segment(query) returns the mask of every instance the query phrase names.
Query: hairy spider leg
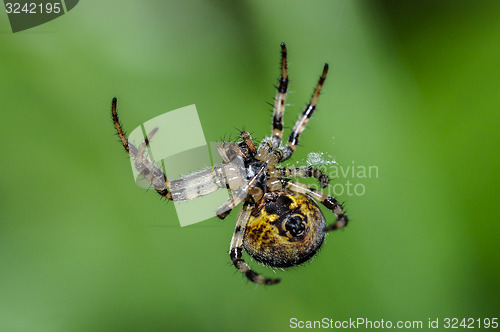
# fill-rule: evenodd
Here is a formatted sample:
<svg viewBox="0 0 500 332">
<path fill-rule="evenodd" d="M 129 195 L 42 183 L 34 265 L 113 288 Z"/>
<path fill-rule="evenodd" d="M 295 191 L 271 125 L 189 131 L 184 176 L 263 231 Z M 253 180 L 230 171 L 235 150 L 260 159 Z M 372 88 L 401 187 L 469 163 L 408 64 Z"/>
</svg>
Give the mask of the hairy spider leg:
<svg viewBox="0 0 500 332">
<path fill-rule="evenodd" d="M 324 193 L 299 182 L 297 182 L 290 180 L 284 180 L 285 182 L 284 187 L 294 192 L 299 193 L 311 197 L 322 204 L 328 209 L 332 211 L 336 215 L 337 221 L 333 224 L 325 226 L 325 231 L 330 231 L 339 229 L 345 227 L 348 223 L 348 219 L 343 210 L 342 204 L 337 201 L 334 197 L 329 196 Z"/>
<path fill-rule="evenodd" d="M 241 130 L 240 135 L 246 147 L 248 147 L 249 151 L 250 153 L 251 151 L 252 157 L 257 151 L 257 150 L 253 141 L 250 134 L 246 131 L 242 131 Z"/>
<path fill-rule="evenodd" d="M 236 189 L 232 190 L 232 194 L 218 209 L 216 214 L 220 219 L 224 219 L 232 210 L 248 196 L 253 194 L 249 191 L 254 188 L 259 178 L 265 171 L 267 167 L 267 163 L 265 162 L 259 170 L 244 186 L 240 186 Z"/>
<path fill-rule="evenodd" d="M 254 208 L 255 204 L 246 200 L 239 214 L 231 242 L 229 254 L 234 266 L 238 269 L 251 281 L 255 283 L 269 285 L 278 283 L 281 279 L 271 279 L 263 277 L 251 269 L 249 265 L 242 259 L 242 245 L 247 223 L 250 217 L 252 209 Z"/>
<path fill-rule="evenodd" d="M 237 143 L 229 142 L 222 142 L 217 145 L 217 150 L 223 161 L 226 164 L 230 163 L 238 157 L 242 158 L 246 158 L 245 152 L 243 151 Z"/>
<path fill-rule="evenodd" d="M 183 201 L 190 200 L 207 195 L 223 188 L 227 188 L 226 174 L 227 170 L 222 166 L 215 166 L 189 174 L 178 179 L 169 181 L 171 185 L 171 196 L 174 201 Z"/>
<path fill-rule="evenodd" d="M 169 191 L 170 184 L 166 178 L 162 170 L 157 167 L 149 158 L 144 155 L 146 146 L 151 138 L 156 133 L 157 129 L 153 130 L 142 144 L 139 151 L 135 145 L 129 142 L 126 136 L 117 114 L 117 98 L 115 97 L 112 101 L 112 118 L 119 137 L 124 148 L 134 159 L 136 168 L 153 186 L 160 195 L 168 199 L 172 199 L 171 193 Z"/>
<path fill-rule="evenodd" d="M 134 145 L 132 150 L 134 151 L 130 151 L 128 140 L 121 124 L 118 117 L 117 110 L 117 99 L 115 96 L 112 101 L 112 118 L 119 137 L 123 146 L 127 152 L 129 152 L 135 157 L 137 154 L 137 150 Z"/>
<path fill-rule="evenodd" d="M 149 142 L 156 133 L 158 130 L 158 128 L 154 128 L 148 135 L 141 145 L 136 156 L 135 157 L 135 165 L 138 170 L 141 165 L 142 165 L 144 160 L 148 159 L 145 155 L 146 148 L 149 143 Z"/>
<path fill-rule="evenodd" d="M 295 124 L 287 142 L 286 146 L 282 148 L 283 154 L 283 158 L 281 161 L 287 160 L 292 155 L 295 150 L 299 140 L 299 137 L 305 128 L 308 122 L 315 110 L 321 89 L 325 81 L 328 70 L 328 64 L 325 64 L 323 71 L 309 103 Z"/>
<path fill-rule="evenodd" d="M 300 166 L 302 167 L 288 168 L 277 168 L 280 172 L 282 177 L 314 177 L 319 181 L 321 188 L 325 188 L 329 183 L 329 179 L 327 175 L 323 173 L 320 169 L 309 166 Z"/>
<path fill-rule="evenodd" d="M 287 91 L 289 79 L 288 80 L 287 61 L 287 51 L 285 43 L 281 43 L 281 74 L 277 88 L 277 90 L 273 112 L 273 126 L 271 138 L 272 146 L 277 149 L 281 143 L 282 139 L 283 127 L 283 116 L 285 107 L 285 103 L 287 95 Z"/>
</svg>

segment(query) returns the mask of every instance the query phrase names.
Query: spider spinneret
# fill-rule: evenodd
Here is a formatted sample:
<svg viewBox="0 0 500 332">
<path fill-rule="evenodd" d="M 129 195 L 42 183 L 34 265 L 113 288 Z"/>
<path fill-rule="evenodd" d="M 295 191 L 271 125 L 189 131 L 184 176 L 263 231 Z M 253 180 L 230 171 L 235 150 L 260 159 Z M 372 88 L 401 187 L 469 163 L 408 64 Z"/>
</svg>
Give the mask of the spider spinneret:
<svg viewBox="0 0 500 332">
<path fill-rule="evenodd" d="M 223 161 L 221 165 L 206 169 L 175 180 L 168 180 L 162 170 L 145 154 L 146 146 L 158 129 L 151 131 L 139 148 L 128 141 L 117 115 L 117 101 L 115 97 L 112 102 L 112 117 L 118 134 L 125 149 L 135 160 L 135 167 L 162 197 L 176 201 L 187 200 L 206 195 L 219 189 L 231 189 L 232 196 L 218 208 L 216 215 L 222 220 L 239 204 L 244 203 L 238 216 L 229 252 L 233 264 L 251 281 L 260 284 L 277 284 L 281 279 L 265 278 L 252 270 L 242 257 L 242 249 L 259 262 L 272 267 L 289 267 L 301 264 L 311 258 L 318 250 L 323 242 L 327 232 L 345 227 L 348 221 L 341 204 L 335 198 L 299 182 L 293 181 L 290 177 L 315 177 L 323 188 L 329 184 L 328 176 L 318 169 L 310 166 L 290 168 L 278 167 L 278 164 L 290 158 L 295 151 L 300 136 L 315 110 L 320 92 L 327 75 L 328 65 L 324 65 L 323 71 L 309 103 L 296 122 L 286 143 L 282 145 L 283 120 L 288 84 L 287 55 L 286 45 L 281 43 L 281 72 L 273 112 L 273 125 L 271 137 L 264 138 L 257 148 L 249 133 L 245 131 L 240 132 L 241 141 L 237 143 L 223 142 L 219 144 L 218 151 Z M 323 214 L 316 202 L 320 203 L 335 215 L 337 221 L 327 226 Z"/>
</svg>

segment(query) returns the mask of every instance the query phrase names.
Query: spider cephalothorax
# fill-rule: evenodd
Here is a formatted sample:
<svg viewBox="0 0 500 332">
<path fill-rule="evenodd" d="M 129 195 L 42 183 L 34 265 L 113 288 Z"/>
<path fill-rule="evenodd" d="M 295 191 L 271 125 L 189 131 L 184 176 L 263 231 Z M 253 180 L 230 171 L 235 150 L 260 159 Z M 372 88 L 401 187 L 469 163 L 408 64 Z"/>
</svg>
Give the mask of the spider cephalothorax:
<svg viewBox="0 0 500 332">
<path fill-rule="evenodd" d="M 136 168 L 161 196 L 174 201 L 188 200 L 211 193 L 219 189 L 230 189 L 232 196 L 220 206 L 215 214 L 222 220 L 239 204 L 243 205 L 238 217 L 229 252 L 233 264 L 251 281 L 262 284 L 275 284 L 281 280 L 264 278 L 252 270 L 242 257 L 242 247 L 256 260 L 266 265 L 274 267 L 288 267 L 300 264 L 308 260 L 316 253 L 323 242 L 326 232 L 346 227 L 348 221 L 341 204 L 335 198 L 308 186 L 290 179 L 292 177 L 315 177 L 323 188 L 329 184 L 329 178 L 319 170 L 310 166 L 290 168 L 278 167 L 278 164 L 290 158 L 296 148 L 301 134 L 315 110 L 321 88 L 326 78 L 328 68 L 326 64 L 309 103 L 295 124 L 286 144 L 282 144 L 283 117 L 288 84 L 287 55 L 285 44 L 281 43 L 281 75 L 277 89 L 273 114 L 273 127 L 271 137 L 265 138 L 257 148 L 247 131 L 240 132 L 241 141 L 237 143 L 223 142 L 217 147 L 223 161 L 221 165 L 197 172 L 176 180 L 168 180 L 161 169 L 145 154 L 146 146 L 158 129 L 153 130 L 145 139 L 139 148 L 129 142 L 118 119 L 115 97 L 112 103 L 112 117 L 119 136 L 124 147 L 134 159 Z M 315 201 L 319 202 L 336 216 L 336 223 L 326 225 L 324 216 Z"/>
</svg>

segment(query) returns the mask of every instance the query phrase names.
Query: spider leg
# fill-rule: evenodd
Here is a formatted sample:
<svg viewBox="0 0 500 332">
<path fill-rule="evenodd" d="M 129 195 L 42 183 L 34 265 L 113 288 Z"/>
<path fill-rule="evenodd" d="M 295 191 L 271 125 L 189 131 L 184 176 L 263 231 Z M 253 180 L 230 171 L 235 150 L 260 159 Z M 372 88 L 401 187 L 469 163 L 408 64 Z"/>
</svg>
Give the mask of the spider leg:
<svg viewBox="0 0 500 332">
<path fill-rule="evenodd" d="M 157 167 L 148 157 L 144 155 L 146 148 L 146 146 L 158 129 L 152 131 L 141 145 L 139 149 L 133 144 L 129 142 L 126 136 L 117 114 L 117 99 L 113 97 L 112 104 L 112 118 L 119 137 L 125 149 L 134 159 L 136 168 L 153 186 L 156 191 L 162 196 L 168 199 L 172 199 L 171 193 L 169 191 L 170 184 L 166 178 L 162 170 Z"/>
<path fill-rule="evenodd" d="M 249 151 L 246 152 L 248 152 L 253 156 L 257 151 L 255 144 L 252 139 L 250 135 L 247 131 L 241 131 L 240 135 L 243 141 L 242 142 L 244 147 L 247 147 Z"/>
<path fill-rule="evenodd" d="M 217 146 L 217 150 L 222 159 L 225 164 L 229 164 L 231 163 L 239 157 L 241 159 L 246 157 L 245 153 L 237 143 L 229 142 L 222 142 Z"/>
<path fill-rule="evenodd" d="M 257 152 L 255 145 L 249 133 L 245 131 L 241 131 L 240 134 L 242 141 L 238 143 L 228 142 L 222 142 L 218 145 L 217 150 L 223 161 L 223 162 L 227 164 L 233 162 L 234 159 L 238 157 L 244 158 L 251 157 Z"/>
<path fill-rule="evenodd" d="M 243 239 L 245 232 L 247 223 L 254 205 L 253 203 L 246 201 L 243 206 L 243 207 L 238 216 L 233 236 L 231 241 L 229 254 L 234 266 L 238 269 L 251 281 L 258 284 L 264 284 L 269 285 L 278 283 L 281 279 L 269 279 L 261 276 L 250 268 L 250 267 L 242 258 L 242 251 Z"/>
<path fill-rule="evenodd" d="M 281 76 L 279 80 L 279 84 L 277 88 L 277 93 L 275 98 L 275 102 L 273 112 L 273 128 L 271 138 L 273 147 L 276 148 L 280 145 L 282 140 L 283 122 L 283 117 L 285 106 L 285 102 L 287 94 L 288 81 L 287 60 L 287 52 L 286 48 L 285 43 L 281 43 Z"/>
<path fill-rule="evenodd" d="M 158 130 L 158 128 L 154 128 L 148 135 L 141 145 L 138 151 L 137 155 L 133 156 L 135 157 L 135 166 L 139 169 L 147 159 L 150 159 L 144 155 L 146 148 L 149 143 L 149 142 L 156 133 Z"/>
<path fill-rule="evenodd" d="M 208 168 L 192 173 L 182 177 L 182 178 L 169 181 L 170 185 L 172 200 L 177 201 L 184 201 L 193 199 L 204 196 L 223 188 L 228 188 L 226 177 L 226 171 L 221 165 Z"/>
<path fill-rule="evenodd" d="M 265 171 L 267 167 L 267 162 L 259 170 L 246 184 L 237 187 L 232 190 L 232 194 L 219 208 L 216 213 L 217 217 L 224 219 L 231 211 L 233 209 L 247 197 L 251 189 L 254 188 L 256 183 L 259 178 Z M 241 184 L 245 183 L 242 180 Z"/>
<path fill-rule="evenodd" d="M 329 196 L 324 193 L 299 182 L 288 180 L 283 180 L 286 181 L 285 188 L 286 188 L 294 192 L 300 193 L 309 196 L 318 201 L 335 214 L 337 221 L 333 224 L 325 226 L 325 231 L 330 231 L 339 229 L 345 227 L 348 223 L 348 219 L 343 210 L 342 204 L 337 201 L 334 197 Z"/>
<path fill-rule="evenodd" d="M 135 167 L 153 186 L 159 194 L 174 201 L 184 201 L 207 195 L 220 189 L 229 187 L 226 179 L 228 170 L 220 166 L 216 166 L 195 172 L 178 179 L 169 182 L 163 172 L 155 165 L 156 164 L 145 155 L 146 146 L 158 129 L 154 128 L 150 133 L 140 147 L 135 162 Z"/>
<path fill-rule="evenodd" d="M 320 169 L 309 166 L 301 166 L 303 167 L 287 168 L 276 168 L 281 172 L 281 176 L 286 177 L 313 177 L 317 179 L 320 183 L 321 188 L 325 188 L 329 183 L 329 179 L 327 175 L 323 173 Z"/>
<path fill-rule="evenodd" d="M 325 64 L 323 71 L 309 103 L 306 107 L 302 114 L 294 125 L 291 135 L 290 135 L 286 146 L 282 148 L 283 154 L 283 158 L 281 161 L 287 160 L 292 155 L 295 150 L 299 140 L 299 137 L 305 128 L 308 122 L 315 110 L 320 92 L 326 78 L 328 70 L 328 64 Z"/>
<path fill-rule="evenodd" d="M 118 117 L 117 110 L 117 99 L 115 96 L 112 101 L 112 118 L 118 135 L 125 150 L 131 154 L 135 157 L 137 155 L 137 151 L 136 147 L 131 144 L 129 146 L 129 143 L 125 133 L 121 124 Z"/>
</svg>

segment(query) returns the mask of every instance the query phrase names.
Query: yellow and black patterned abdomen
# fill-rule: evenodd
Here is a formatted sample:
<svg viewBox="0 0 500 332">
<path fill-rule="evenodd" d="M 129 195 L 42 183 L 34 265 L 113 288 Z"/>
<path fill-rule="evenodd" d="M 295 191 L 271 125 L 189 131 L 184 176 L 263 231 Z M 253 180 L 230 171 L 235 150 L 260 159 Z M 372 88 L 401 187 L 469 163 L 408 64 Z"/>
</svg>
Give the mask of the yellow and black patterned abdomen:
<svg viewBox="0 0 500 332">
<path fill-rule="evenodd" d="M 243 243 L 245 250 L 256 260 L 266 265 L 276 267 L 288 267 L 297 265 L 306 261 L 315 254 L 323 242 L 325 235 L 325 219 L 320 209 L 314 201 L 305 195 L 289 192 L 270 192 L 265 194 L 254 209 L 246 227 Z"/>
</svg>

